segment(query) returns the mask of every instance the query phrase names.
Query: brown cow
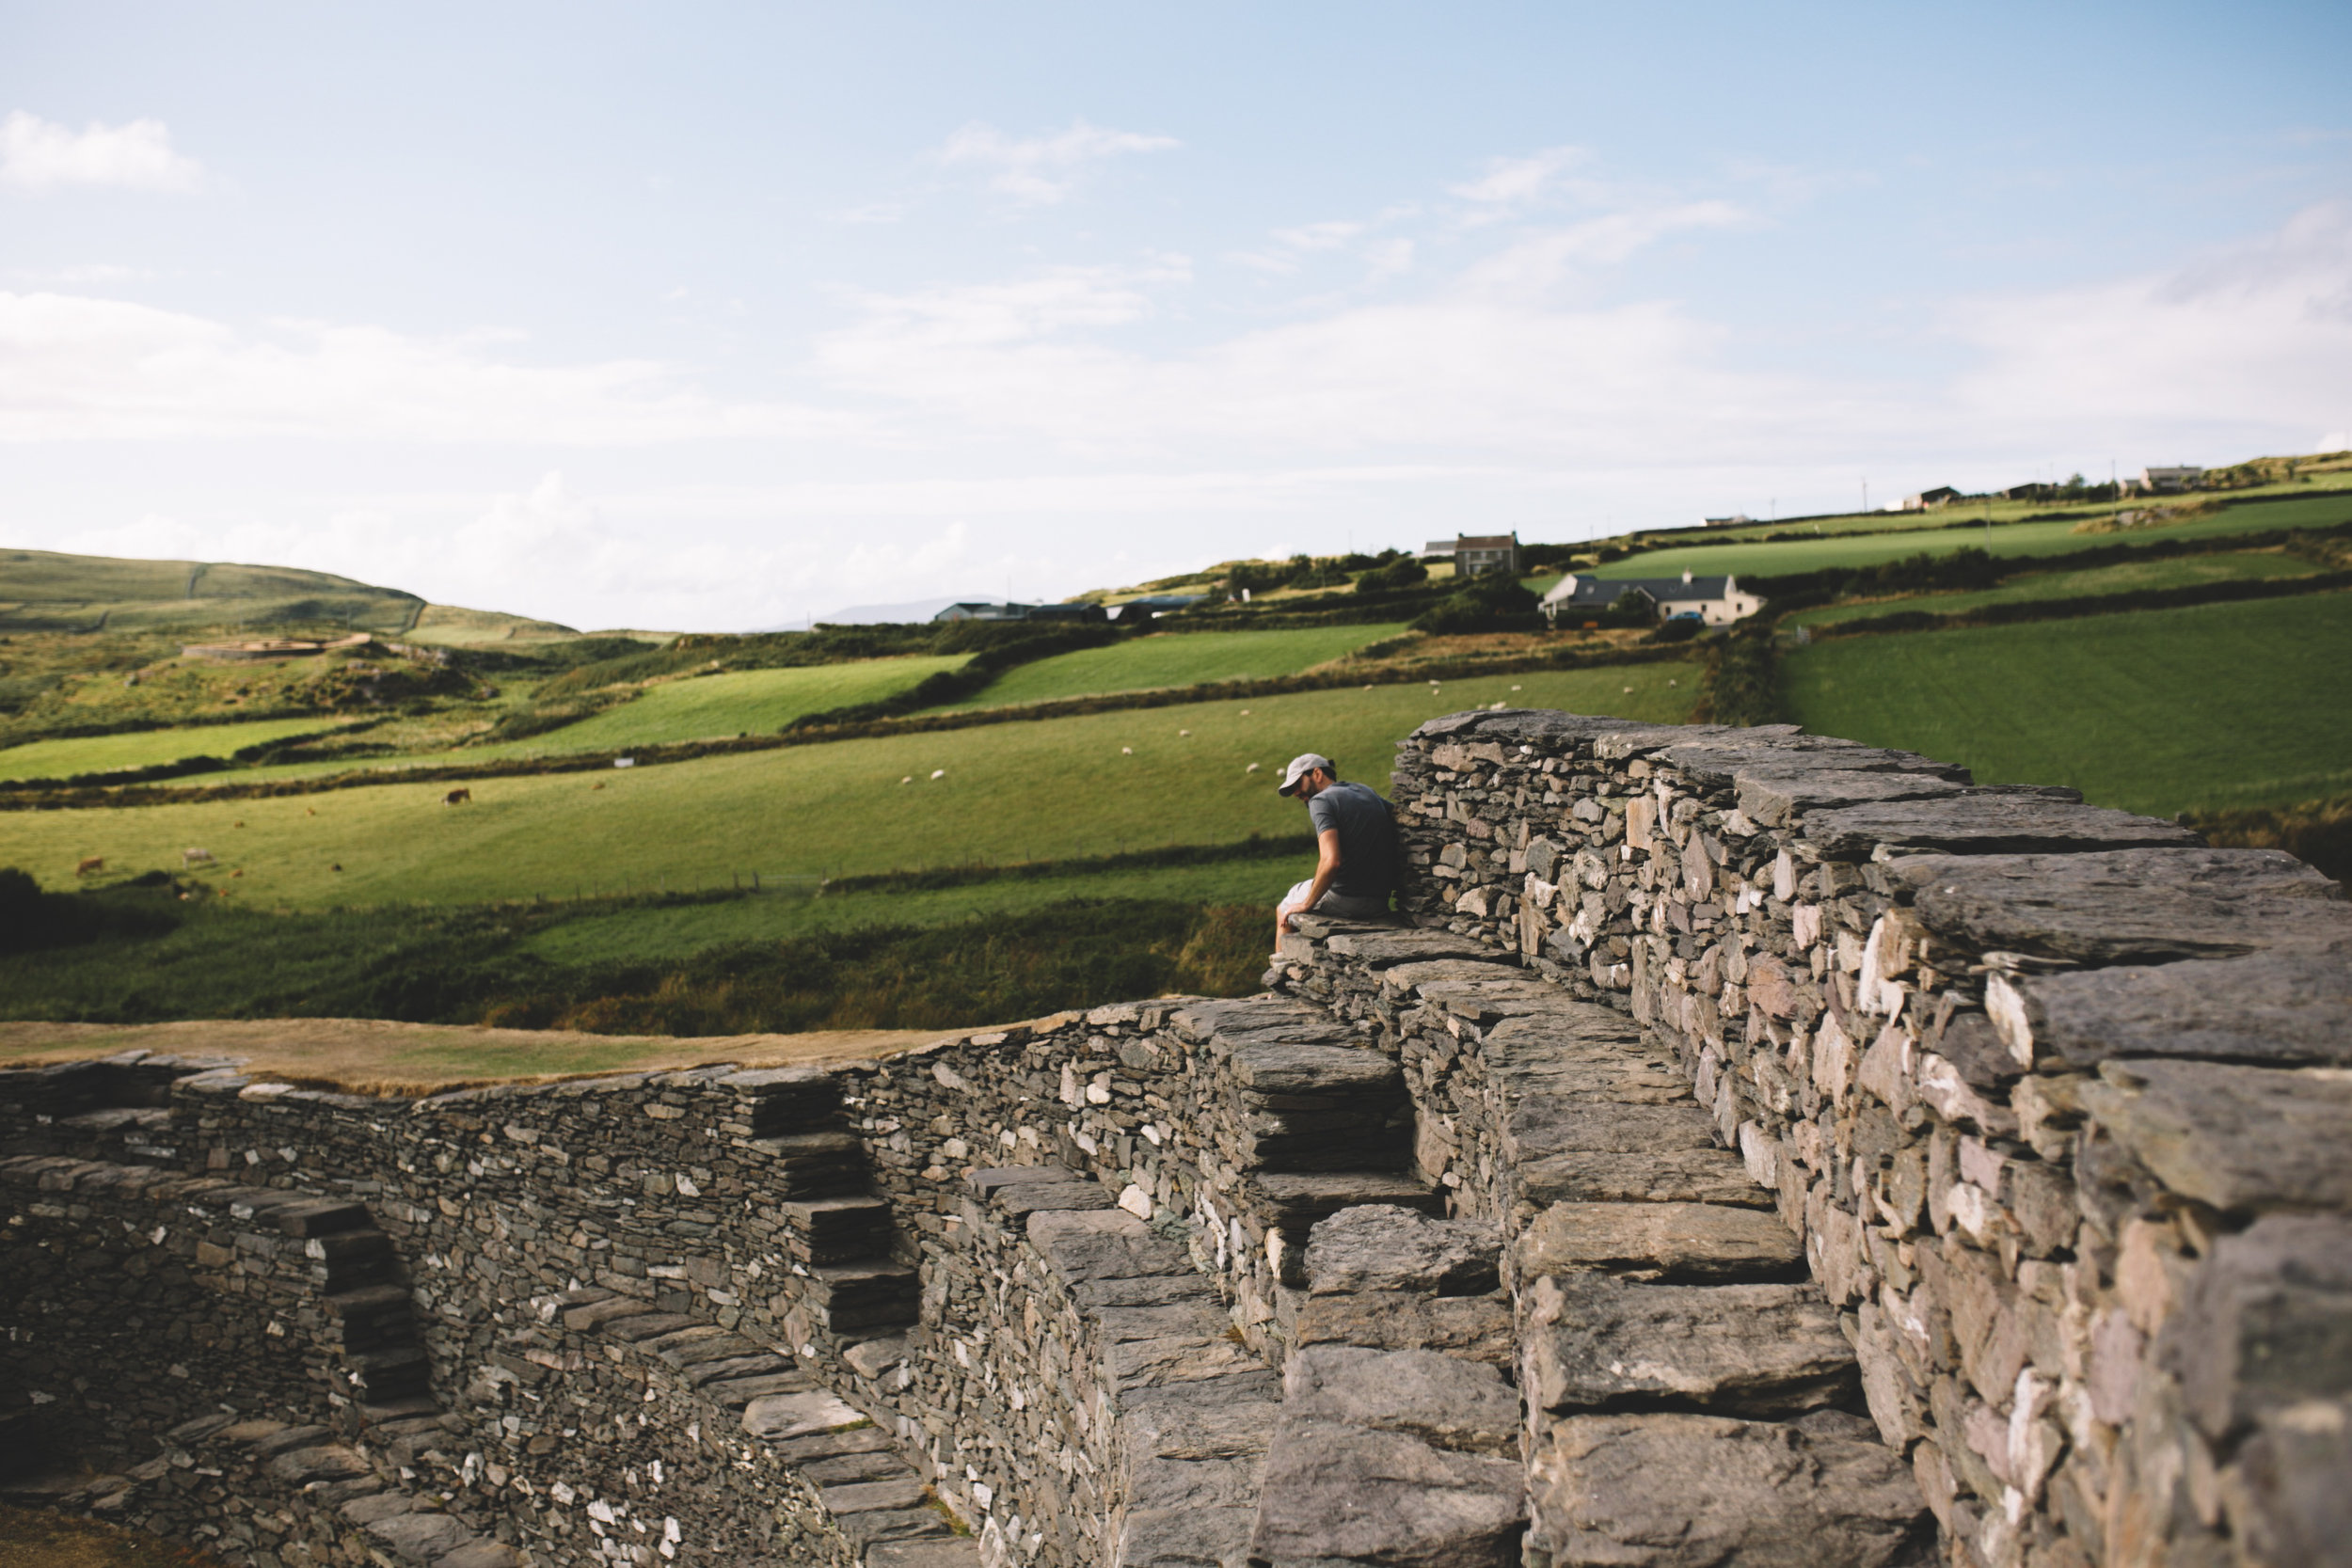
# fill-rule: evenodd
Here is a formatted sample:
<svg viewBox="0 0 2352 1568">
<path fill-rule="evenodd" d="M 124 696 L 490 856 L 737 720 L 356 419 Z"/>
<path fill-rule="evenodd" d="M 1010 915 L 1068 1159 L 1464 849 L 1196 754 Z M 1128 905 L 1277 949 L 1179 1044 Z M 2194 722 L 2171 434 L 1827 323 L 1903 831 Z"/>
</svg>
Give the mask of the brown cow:
<svg viewBox="0 0 2352 1568">
<path fill-rule="evenodd" d="M 469 788 L 460 787 L 449 791 L 444 797 L 443 804 L 449 806 L 470 802 L 471 797 Z"/>
<path fill-rule="evenodd" d="M 75 875 L 80 878 L 102 872 L 104 868 L 104 857 L 89 857 L 83 859 L 78 863 Z"/>
</svg>

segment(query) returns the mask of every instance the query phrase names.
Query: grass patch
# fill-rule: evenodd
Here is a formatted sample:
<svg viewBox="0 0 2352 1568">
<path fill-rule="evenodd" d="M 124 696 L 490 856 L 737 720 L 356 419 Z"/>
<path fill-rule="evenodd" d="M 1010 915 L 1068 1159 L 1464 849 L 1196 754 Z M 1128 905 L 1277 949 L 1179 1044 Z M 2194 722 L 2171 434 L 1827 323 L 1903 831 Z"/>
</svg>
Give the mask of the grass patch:
<svg viewBox="0 0 2352 1568">
<path fill-rule="evenodd" d="M 2352 795 L 2339 795 L 2275 808 L 2209 810 L 2185 814 L 2182 820 L 2218 846 L 2283 849 L 2339 881 L 2352 884 Z"/>
<path fill-rule="evenodd" d="M 1754 544 L 1680 546 L 1632 555 L 1596 568 L 1597 577 L 1615 578 L 1732 573 L 1754 577 L 1793 574 L 1833 568 L 1875 566 L 1925 552 L 1940 554 L 1974 546 L 1998 557 L 2030 557 L 2068 553 L 2100 544 L 2191 540 L 2288 529 L 2326 527 L 2352 520 L 2352 495 L 2337 493 L 2293 500 L 2235 505 L 2140 535 L 2127 533 L 2090 539 L 2073 531 L 2081 516 L 1983 529 L 1949 528 L 1849 536 L 1826 533 L 1820 538 Z"/>
<path fill-rule="evenodd" d="M 466 756 L 507 757 L 671 743 L 779 731 L 805 714 L 883 699 L 914 687 L 928 675 L 961 667 L 968 655 L 877 659 L 839 664 L 743 671 L 666 681 L 618 706 L 525 741 L 467 749 Z"/>
<path fill-rule="evenodd" d="M 240 749 L 331 730 L 345 721 L 312 715 L 308 717 L 37 741 L 0 750 L 0 780 L 72 777 L 75 775 L 120 771 L 171 764 L 200 755 L 226 758 Z"/>
<path fill-rule="evenodd" d="M 2352 665 L 2352 595 L 2339 594 L 1821 642 L 1781 659 L 1782 698 L 1788 716 L 1816 732 L 1918 752 L 1971 767 L 1980 782 L 2073 784 L 2096 803 L 2170 816 L 2189 810 L 2276 806 L 2337 792 L 2352 782 L 2352 690 L 2340 674 Z"/>
<path fill-rule="evenodd" d="M 142 1531 L 43 1509 L 27 1509 L 0 1502 L 0 1568 L 224 1568 L 221 1560 Z"/>
<path fill-rule="evenodd" d="M 974 697 L 930 711 L 951 711 L 1046 701 L 1098 693 L 1187 686 L 1225 680 L 1264 678 L 1298 673 L 1402 631 L 1402 626 L 1368 625 L 1267 631 L 1166 633 L 1057 656 L 1010 669 Z"/>
<path fill-rule="evenodd" d="M 585 893 L 726 887 L 752 875 L 835 874 L 1031 861 L 1297 833 L 1305 814 L 1273 791 L 1282 763 L 1305 749 L 1334 756 L 1344 773 L 1384 789 L 1397 740 L 1430 717 L 1496 702 L 1662 721 L 1685 720 L 1698 695 L 1696 665 L 1660 662 L 1200 703 L 722 755 L 661 767 L 474 780 L 470 806 L 442 807 L 442 784 L 395 784 L 302 796 L 0 814 L 0 864 L 21 865 L 52 888 L 70 885 L 79 858 L 103 855 L 113 868 L 179 867 L 183 847 L 209 847 L 219 863 L 211 883 L 260 907 L 478 902 Z"/>
<path fill-rule="evenodd" d="M 1804 610 L 1788 617 L 1788 625 L 1821 626 L 1881 615 L 1899 609 L 1935 613 L 1951 613 L 1995 604 L 2025 603 L 2205 585 L 2211 583 L 2273 579 L 2310 576 L 2322 569 L 2316 562 L 2280 551 L 2233 551 L 2142 562 L 2129 562 L 2089 569 L 2027 573 L 1989 590 L 1848 602 Z"/>
<path fill-rule="evenodd" d="M 1184 898 L 1066 895 L 1013 911 L 976 909 L 956 916 L 939 900 L 894 900 L 886 920 L 766 935 L 672 929 L 684 951 L 652 954 L 627 940 L 645 927 L 624 920 L 554 961 L 533 947 L 565 925 L 605 925 L 613 911 L 558 908 L 369 909 L 306 915 L 268 914 L 183 896 L 170 885 L 46 896 L 56 917 L 87 927 L 87 941 L 0 955 L 0 1018 L 129 1025 L 172 1020 L 326 1018 L 566 1030 L 594 1035 L 683 1037 L 968 1026 L 1173 991 L 1239 994 L 1254 988 L 1272 941 L 1265 902 L 1220 910 Z M 415 1067 L 463 1077 L 480 1041 L 415 1041 Z M 575 1050 L 559 1070 L 609 1070 L 620 1058 L 583 1058 Z M 548 1069 L 506 1053 L 497 1076 Z M 732 913 L 763 913 L 786 901 L 737 899 Z"/>
</svg>

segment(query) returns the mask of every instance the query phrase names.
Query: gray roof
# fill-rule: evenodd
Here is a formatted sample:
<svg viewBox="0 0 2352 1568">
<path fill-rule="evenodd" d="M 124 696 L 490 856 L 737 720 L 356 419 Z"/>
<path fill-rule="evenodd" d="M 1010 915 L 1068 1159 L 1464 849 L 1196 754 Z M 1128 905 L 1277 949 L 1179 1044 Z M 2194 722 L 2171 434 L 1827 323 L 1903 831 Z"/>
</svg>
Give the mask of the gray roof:
<svg viewBox="0 0 2352 1568">
<path fill-rule="evenodd" d="M 1561 595 L 1557 587 L 1545 596 L 1547 603 L 1582 608 L 1606 608 L 1629 590 L 1640 589 L 1658 601 L 1724 598 L 1730 590 L 1731 576 L 1694 576 L 1687 582 L 1680 578 L 1601 578 L 1577 573 L 1574 593 Z"/>
</svg>

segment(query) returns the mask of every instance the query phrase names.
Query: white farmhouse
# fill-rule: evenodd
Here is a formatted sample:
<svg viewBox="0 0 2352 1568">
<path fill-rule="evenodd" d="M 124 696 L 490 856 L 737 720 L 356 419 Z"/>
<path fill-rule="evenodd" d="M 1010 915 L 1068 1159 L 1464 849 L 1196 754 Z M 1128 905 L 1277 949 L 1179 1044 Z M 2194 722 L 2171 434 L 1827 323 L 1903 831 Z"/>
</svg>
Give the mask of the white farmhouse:
<svg viewBox="0 0 2352 1568">
<path fill-rule="evenodd" d="M 1565 614 L 1572 625 L 1597 618 L 1629 592 L 1648 601 L 1661 621 L 1693 615 L 1708 626 L 1726 626 L 1756 612 L 1765 602 L 1760 596 L 1742 591 L 1732 575 L 1696 576 L 1687 571 L 1678 578 L 1603 578 L 1588 573 L 1568 574 L 1544 596 L 1538 608 L 1556 627 Z"/>
</svg>

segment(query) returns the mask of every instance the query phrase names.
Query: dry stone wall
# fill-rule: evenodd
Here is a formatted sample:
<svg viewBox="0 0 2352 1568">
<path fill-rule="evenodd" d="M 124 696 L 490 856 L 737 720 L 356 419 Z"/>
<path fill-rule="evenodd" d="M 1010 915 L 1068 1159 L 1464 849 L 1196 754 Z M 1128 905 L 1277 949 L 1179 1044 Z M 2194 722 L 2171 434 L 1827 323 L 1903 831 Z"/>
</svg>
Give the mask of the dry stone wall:
<svg viewBox="0 0 2352 1568">
<path fill-rule="evenodd" d="M 1301 923 L 1256 999 L 1144 1001 L 975 1034 L 891 1058 L 791 1069 L 709 1068 L 400 1100 L 343 1096 L 257 1080 L 224 1062 L 132 1055 L 0 1074 L 0 1201 L 8 1211 L 0 1402 L 113 1468 L 35 1495 L 134 1520 L 246 1563 L 859 1563 L 864 1568 L 1794 1563 L 1867 1567 L 2345 1561 L 2345 1400 L 2352 1374 L 2347 911 L 2333 887 L 2284 856 L 2207 849 L 2173 825 L 2086 808 L 2060 790 L 1983 790 L 1930 760 L 1782 731 L 1645 727 L 1544 712 L 1442 719 L 1405 741 L 1394 778 L 1411 870 L 1401 924 Z"/>
<path fill-rule="evenodd" d="M 1855 1347 L 1869 1410 L 1958 1548 L 1979 1562 L 2342 1561 L 2352 1359 L 2352 912 L 2332 882 L 2278 852 L 2209 849 L 2177 825 L 2085 806 L 2067 790 L 1974 787 L 1961 770 L 1921 757 L 1777 729 L 1656 728 L 1535 711 L 1435 721 L 1402 747 L 1394 791 L 1414 872 L 1406 907 L 1422 927 L 1515 956 L 1563 995 L 1615 1011 L 1695 1092 L 1641 1144 L 1634 1180 L 1729 1204 L 1729 1150 L 1798 1235 L 1811 1274 Z M 1596 1169 L 1538 1177 L 1553 1148 L 1605 1154 L 1606 1134 L 1517 1144 L 1489 1062 L 1511 1008 L 1438 996 L 1447 1028 L 1481 1035 L 1482 1053 L 1449 1045 L 1401 993 L 1327 976 L 1324 959 L 1295 967 L 1288 984 L 1392 1015 L 1421 1069 L 1423 1165 L 1486 1211 L 1520 1217 Z M 1698 1167 L 1661 1172 L 1660 1151 L 1679 1139 Z"/>
</svg>

